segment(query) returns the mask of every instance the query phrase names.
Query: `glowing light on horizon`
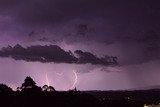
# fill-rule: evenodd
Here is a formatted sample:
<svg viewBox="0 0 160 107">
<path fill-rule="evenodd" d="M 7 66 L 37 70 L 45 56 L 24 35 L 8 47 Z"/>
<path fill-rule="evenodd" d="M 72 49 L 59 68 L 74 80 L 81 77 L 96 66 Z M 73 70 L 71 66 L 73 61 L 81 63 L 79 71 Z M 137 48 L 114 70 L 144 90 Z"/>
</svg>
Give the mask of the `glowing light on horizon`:
<svg viewBox="0 0 160 107">
<path fill-rule="evenodd" d="M 50 85 L 47 73 L 46 74 L 46 81 L 48 86 L 50 86 Z"/>
<path fill-rule="evenodd" d="M 70 89 L 76 88 L 75 87 L 76 82 L 77 83 L 78 78 L 77 74 L 75 70 L 73 70 L 74 75 L 75 77 L 74 82 Z"/>
</svg>

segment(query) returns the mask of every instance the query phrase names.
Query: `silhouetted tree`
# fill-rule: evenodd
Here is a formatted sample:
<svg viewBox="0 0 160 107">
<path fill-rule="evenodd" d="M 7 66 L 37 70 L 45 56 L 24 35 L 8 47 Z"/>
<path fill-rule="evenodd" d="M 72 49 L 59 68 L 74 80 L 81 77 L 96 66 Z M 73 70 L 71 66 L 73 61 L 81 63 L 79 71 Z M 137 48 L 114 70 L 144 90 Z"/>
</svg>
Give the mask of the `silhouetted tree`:
<svg viewBox="0 0 160 107">
<path fill-rule="evenodd" d="M 24 83 L 23 83 L 21 88 L 23 89 L 24 88 L 31 88 L 35 86 L 36 86 L 36 84 L 31 77 L 26 77 L 24 81 Z"/>
<path fill-rule="evenodd" d="M 8 92 L 6 93 L 11 92 L 13 91 L 11 88 L 4 84 L 0 84 L 0 92 L 5 93 L 3 92 Z"/>
<path fill-rule="evenodd" d="M 17 91 L 21 91 L 21 87 L 17 87 Z"/>
<path fill-rule="evenodd" d="M 24 81 L 24 82 L 20 88 L 23 92 L 23 90 L 27 90 L 31 89 L 33 91 L 41 91 L 41 88 L 36 85 L 36 84 L 31 77 L 27 76 Z"/>
<path fill-rule="evenodd" d="M 50 86 L 49 86 L 47 90 L 50 92 L 55 91 L 54 87 Z"/>
<path fill-rule="evenodd" d="M 43 92 L 44 91 L 50 92 L 55 91 L 54 87 L 46 85 L 45 84 L 42 88 Z"/>
<path fill-rule="evenodd" d="M 43 91 L 47 91 L 48 87 L 48 85 L 44 85 L 42 88 Z"/>
<path fill-rule="evenodd" d="M 76 86 L 73 90 L 73 91 L 77 91 L 77 90 Z"/>
</svg>

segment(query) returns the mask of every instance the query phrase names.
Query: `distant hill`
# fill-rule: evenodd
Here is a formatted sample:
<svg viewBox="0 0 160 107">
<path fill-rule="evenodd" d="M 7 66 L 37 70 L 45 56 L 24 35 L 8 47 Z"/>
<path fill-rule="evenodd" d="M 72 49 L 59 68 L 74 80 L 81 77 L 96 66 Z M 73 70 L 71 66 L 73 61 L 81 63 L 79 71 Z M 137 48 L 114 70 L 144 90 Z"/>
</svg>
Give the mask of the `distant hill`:
<svg viewBox="0 0 160 107">
<path fill-rule="evenodd" d="M 133 91 L 134 90 L 160 90 L 160 85 L 152 85 L 154 86 L 149 86 L 137 88 L 129 89 Z"/>
</svg>

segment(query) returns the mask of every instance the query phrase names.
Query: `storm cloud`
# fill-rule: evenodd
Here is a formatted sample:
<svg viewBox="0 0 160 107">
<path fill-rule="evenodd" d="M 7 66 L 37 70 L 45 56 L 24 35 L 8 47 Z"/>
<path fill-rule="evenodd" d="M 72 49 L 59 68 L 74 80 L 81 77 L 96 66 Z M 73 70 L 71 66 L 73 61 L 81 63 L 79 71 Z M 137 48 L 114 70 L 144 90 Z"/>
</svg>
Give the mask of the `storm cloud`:
<svg viewBox="0 0 160 107">
<path fill-rule="evenodd" d="M 159 25 L 159 17 L 160 19 L 159 10 L 159 1 L 157 0 L 152 1 L 148 0 L 140 0 L 142 1 L 136 0 L 132 1 L 128 0 L 123 0 L 119 1 L 115 0 L 59 0 L 29 0 L 25 1 L 19 0 L 0 0 L 0 18 L 2 21 L 0 27 L 4 33 L 0 35 L 6 34 L 11 35 L 17 37 L 21 37 L 24 39 L 28 38 L 28 36 L 31 32 L 38 32 L 38 34 L 34 33 L 34 35 L 29 37 L 30 41 L 34 40 L 47 41 L 54 43 L 53 41 L 65 41 L 68 43 L 74 43 L 78 42 L 82 40 L 85 42 L 89 40 L 99 42 L 103 42 L 107 44 L 113 43 L 119 41 L 129 38 L 133 38 L 144 37 L 143 32 L 154 29 L 156 33 L 160 34 Z M 81 24 L 88 26 L 86 32 L 85 30 L 85 35 L 77 35 L 77 32 Z"/>
<path fill-rule="evenodd" d="M 159 0 L 0 0 L 0 49 L 0 64 L 1 68 L 0 71 L 1 77 L 0 81 L 3 82 L 3 81 L 15 86 L 17 82 L 20 83 L 25 76 L 31 75 L 42 84 L 46 82 L 44 76 L 48 73 L 53 85 L 59 89 L 69 89 L 65 85 L 69 84 L 71 85 L 74 79 L 73 70 L 77 71 L 77 75 L 79 75 L 79 80 L 76 86 L 81 89 L 123 89 L 139 87 L 142 85 L 159 85 L 160 45 L 160 10 L 159 6 L 160 2 Z M 63 74 L 62 76 L 57 75 L 56 73 Z M 147 79 L 152 77 L 154 79 Z M 21 80 L 17 79 L 21 78 Z M 60 84 L 62 84 L 60 88 Z"/>
<path fill-rule="evenodd" d="M 17 44 L 17 43 L 21 44 L 34 45 L 31 43 L 47 45 L 50 44 L 58 45 L 62 43 L 66 43 L 66 45 L 70 45 L 75 46 L 79 43 L 80 47 L 84 44 L 83 50 L 87 48 L 89 52 L 94 51 L 98 51 L 103 54 L 110 54 L 118 57 L 124 62 L 130 64 L 137 63 L 141 63 L 149 61 L 153 59 L 159 58 L 160 48 L 159 38 L 160 32 L 160 20 L 159 22 L 160 15 L 159 0 L 153 0 L 155 1 L 147 0 L 136 0 L 132 1 L 128 0 L 119 0 L 121 1 L 113 0 L 53 0 L 29 0 L 25 1 L 19 0 L 0 0 L 0 28 L 1 42 L 2 46 Z M 89 50 L 90 46 L 89 44 L 93 44 L 96 48 Z M 108 50 L 115 45 L 116 49 Z M 103 46 L 101 49 L 97 46 Z M 133 48 L 134 50 L 130 49 Z M 123 50 L 124 52 L 120 51 Z"/>
<path fill-rule="evenodd" d="M 48 45 L 42 46 L 40 45 L 32 46 L 25 48 L 18 44 L 13 47 L 9 46 L 7 47 L 3 47 L 0 52 L 0 57 L 10 57 L 16 60 L 34 61 L 45 62 L 65 63 L 85 64 L 88 63 L 94 64 L 107 65 L 116 65 L 117 63 L 117 58 L 112 56 L 110 57 L 99 58 L 95 55 L 89 52 L 84 52 L 80 50 L 76 50 L 75 52 L 78 56 L 79 57 L 75 57 L 75 55 L 70 51 L 68 52 L 59 47 L 60 46 L 55 45 L 51 45 L 47 46 Z"/>
</svg>

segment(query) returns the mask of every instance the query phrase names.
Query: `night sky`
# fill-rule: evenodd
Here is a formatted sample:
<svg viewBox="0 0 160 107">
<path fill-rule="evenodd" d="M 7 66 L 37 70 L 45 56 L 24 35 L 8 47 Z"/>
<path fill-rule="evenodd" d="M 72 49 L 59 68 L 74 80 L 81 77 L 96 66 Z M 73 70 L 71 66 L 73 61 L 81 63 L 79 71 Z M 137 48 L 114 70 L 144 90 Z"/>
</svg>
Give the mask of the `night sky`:
<svg viewBox="0 0 160 107">
<path fill-rule="evenodd" d="M 15 89 L 20 86 L 26 76 L 31 76 L 38 85 L 42 86 L 46 84 L 51 85 L 57 90 L 68 90 L 76 87 L 80 90 L 110 90 L 131 89 L 135 89 L 152 86 L 160 86 L 160 0 L 0 0 L 0 76 L 0 83 L 4 83 Z M 110 56 L 117 57 L 117 63 L 108 64 L 103 59 Z"/>
</svg>

